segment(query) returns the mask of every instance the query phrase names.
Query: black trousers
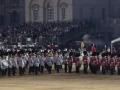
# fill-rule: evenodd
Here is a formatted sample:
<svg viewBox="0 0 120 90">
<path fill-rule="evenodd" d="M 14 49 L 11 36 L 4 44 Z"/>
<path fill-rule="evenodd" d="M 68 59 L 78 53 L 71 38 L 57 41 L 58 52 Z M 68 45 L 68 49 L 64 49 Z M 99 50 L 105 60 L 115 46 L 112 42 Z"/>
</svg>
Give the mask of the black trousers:
<svg viewBox="0 0 120 90">
<path fill-rule="evenodd" d="M 38 74 L 39 67 L 35 66 L 35 75 L 39 75 Z"/>
<path fill-rule="evenodd" d="M 22 72 L 24 76 L 26 69 L 25 71 L 26 67 L 23 67 L 23 72 Z"/>
<path fill-rule="evenodd" d="M 97 74 L 97 65 L 93 65 L 93 69 L 92 67 L 93 70 L 93 74 Z"/>
<path fill-rule="evenodd" d="M 13 66 L 12 69 L 12 73 L 14 77 L 16 73 L 16 67 Z"/>
<path fill-rule="evenodd" d="M 40 66 L 40 71 L 42 75 L 44 72 L 44 66 Z"/>
<path fill-rule="evenodd" d="M 61 70 L 61 65 L 56 65 L 57 74 L 58 72 L 59 74 L 60 68 Z"/>
<path fill-rule="evenodd" d="M 118 75 L 120 75 L 120 67 L 117 67 Z"/>
<path fill-rule="evenodd" d="M 8 70 L 8 76 L 11 76 L 12 70 L 13 69 L 9 67 Z"/>
<path fill-rule="evenodd" d="M 106 67 L 104 66 L 102 66 L 102 74 L 106 74 Z"/>
<path fill-rule="evenodd" d="M 68 65 L 69 71 L 70 74 L 72 71 L 72 65 Z"/>
<path fill-rule="evenodd" d="M 115 69 L 114 65 L 113 67 L 112 65 L 110 68 L 111 75 L 114 75 Z"/>
<path fill-rule="evenodd" d="M 83 73 L 86 74 L 88 73 L 88 64 L 84 64 L 84 68 Z"/>
<path fill-rule="evenodd" d="M 48 67 L 47 70 L 48 68 L 48 73 L 51 74 L 52 66 L 48 66 Z"/>
<path fill-rule="evenodd" d="M 21 67 L 19 67 L 19 75 L 22 76 L 23 74 L 23 68 Z"/>
<path fill-rule="evenodd" d="M 79 73 L 80 71 L 80 66 L 76 66 L 76 73 Z"/>
<path fill-rule="evenodd" d="M 2 76 L 6 76 L 7 72 L 7 69 L 1 69 L 1 72 Z"/>
<path fill-rule="evenodd" d="M 66 63 L 64 67 L 65 73 L 67 73 L 67 65 Z"/>
<path fill-rule="evenodd" d="M 34 71 L 33 68 L 34 70 L 33 66 L 29 66 L 29 74 L 34 73 Z"/>
</svg>

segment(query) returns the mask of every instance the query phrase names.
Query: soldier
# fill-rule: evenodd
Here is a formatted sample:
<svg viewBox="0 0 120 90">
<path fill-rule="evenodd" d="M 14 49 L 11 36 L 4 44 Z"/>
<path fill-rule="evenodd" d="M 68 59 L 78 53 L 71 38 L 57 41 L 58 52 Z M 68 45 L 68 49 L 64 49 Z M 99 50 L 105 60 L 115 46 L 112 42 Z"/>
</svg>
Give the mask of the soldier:
<svg viewBox="0 0 120 90">
<path fill-rule="evenodd" d="M 97 57 L 95 52 L 95 56 L 94 56 L 92 61 L 92 65 L 93 69 L 92 67 L 93 71 L 93 74 L 97 74 L 97 61 L 96 57 Z"/>
<path fill-rule="evenodd" d="M 70 52 L 69 54 L 68 61 L 67 59 L 68 62 L 68 66 L 69 72 L 70 74 L 72 70 L 73 60 L 72 52 Z"/>
<path fill-rule="evenodd" d="M 12 56 L 8 58 L 8 76 L 11 76 L 12 70 Z"/>
<path fill-rule="evenodd" d="M 24 71 L 23 70 L 24 66 L 25 68 L 25 63 L 22 57 L 21 58 L 21 54 L 20 56 L 19 54 L 17 62 L 19 67 L 19 75 L 22 76 Z"/>
<path fill-rule="evenodd" d="M 51 56 L 49 55 L 47 59 L 47 69 L 49 74 L 51 74 L 52 67 L 53 61 Z"/>
<path fill-rule="evenodd" d="M 17 63 L 17 56 L 13 57 L 15 56 L 12 56 L 12 73 L 14 77 L 16 73 Z"/>
<path fill-rule="evenodd" d="M 34 73 L 34 69 L 33 71 L 34 67 L 33 69 L 34 61 L 33 59 L 30 54 L 28 61 L 29 69 L 29 75 L 32 73 Z"/>
<path fill-rule="evenodd" d="M 69 56 L 69 55 L 66 51 L 63 58 L 64 67 L 65 73 L 67 73 L 67 69 L 68 63 L 67 64 L 68 61 L 67 60 Z"/>
<path fill-rule="evenodd" d="M 6 76 L 7 72 L 8 64 L 7 59 L 6 61 L 5 57 L 2 57 L 1 64 L 2 76 Z"/>
<path fill-rule="evenodd" d="M 40 67 L 41 71 L 40 69 L 41 74 L 44 73 L 44 70 L 46 58 L 44 57 L 44 53 L 42 53 L 42 55 L 40 59 Z"/>
<path fill-rule="evenodd" d="M 57 74 L 58 73 L 59 73 L 60 68 L 61 64 L 61 59 L 62 59 L 60 55 L 58 55 L 55 61 L 56 65 Z"/>
<path fill-rule="evenodd" d="M 97 59 L 97 71 L 100 71 L 101 60 L 99 54 L 99 52 L 97 52 L 96 61 Z"/>
<path fill-rule="evenodd" d="M 107 53 L 106 62 L 106 70 L 107 72 L 110 71 L 110 55 L 111 54 Z"/>
<path fill-rule="evenodd" d="M 110 65 L 110 69 L 111 75 L 113 75 L 115 70 L 115 61 L 114 56 L 115 55 L 111 54 Z"/>
<path fill-rule="evenodd" d="M 120 54 L 118 54 L 117 63 L 117 70 L 119 76 L 120 74 Z"/>
<path fill-rule="evenodd" d="M 85 50 L 83 59 L 84 71 L 83 69 L 84 74 L 87 74 L 88 73 L 87 69 L 88 71 L 88 67 L 89 59 L 87 55 L 87 52 Z"/>
<path fill-rule="evenodd" d="M 39 66 L 40 62 L 39 58 L 38 58 L 36 54 L 36 57 L 34 59 L 34 63 L 35 71 L 35 75 L 38 75 Z"/>
<path fill-rule="evenodd" d="M 80 56 L 80 52 L 79 54 L 78 52 L 75 58 L 76 71 L 76 73 L 79 73 L 80 71 L 81 64 L 82 64 Z"/>
<path fill-rule="evenodd" d="M 106 60 L 105 53 L 102 53 L 102 58 L 101 62 L 102 68 L 102 74 L 106 74 Z"/>
</svg>

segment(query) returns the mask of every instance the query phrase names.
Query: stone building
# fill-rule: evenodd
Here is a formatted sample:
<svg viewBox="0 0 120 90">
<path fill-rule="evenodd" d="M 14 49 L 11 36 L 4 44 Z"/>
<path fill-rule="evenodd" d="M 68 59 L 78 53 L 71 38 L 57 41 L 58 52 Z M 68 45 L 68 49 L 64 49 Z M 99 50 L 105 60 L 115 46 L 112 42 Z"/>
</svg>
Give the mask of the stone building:
<svg viewBox="0 0 120 90">
<path fill-rule="evenodd" d="M 11 24 L 15 23 L 32 22 L 42 22 L 53 21 L 76 20 L 95 20 L 99 21 L 103 19 L 110 18 L 120 18 L 120 0 L 0 0 L 0 24 Z"/>
</svg>

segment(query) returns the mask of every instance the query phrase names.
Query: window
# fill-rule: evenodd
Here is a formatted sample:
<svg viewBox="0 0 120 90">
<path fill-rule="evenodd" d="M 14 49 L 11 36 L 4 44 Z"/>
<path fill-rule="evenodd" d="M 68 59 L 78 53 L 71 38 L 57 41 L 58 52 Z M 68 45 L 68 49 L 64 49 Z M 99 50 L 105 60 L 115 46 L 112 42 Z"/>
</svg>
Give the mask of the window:
<svg viewBox="0 0 120 90">
<path fill-rule="evenodd" d="M 31 7 L 33 7 L 33 18 L 36 23 L 38 21 L 39 11 L 39 5 L 35 4 Z"/>
<path fill-rule="evenodd" d="M 54 17 L 54 13 L 53 8 L 51 3 L 49 3 L 47 9 L 47 20 L 49 21 L 53 21 Z"/>
<path fill-rule="evenodd" d="M 2 5 L 4 1 L 2 0 L 0 0 L 0 4 Z"/>
<path fill-rule="evenodd" d="M 67 19 L 66 18 L 66 10 L 67 9 L 63 8 L 61 9 L 62 19 L 63 20 Z"/>
<path fill-rule="evenodd" d="M 91 8 L 90 12 L 91 10 L 90 14 L 91 13 L 90 15 L 90 19 L 94 19 L 94 8 Z"/>
<path fill-rule="evenodd" d="M 102 8 L 102 19 L 105 19 L 105 12 L 106 14 L 105 8 Z"/>
<path fill-rule="evenodd" d="M 34 16 L 34 21 L 37 22 L 38 20 L 38 10 L 33 10 Z"/>
<path fill-rule="evenodd" d="M 16 12 L 16 11 L 12 11 L 14 12 L 10 14 L 10 23 L 13 24 L 19 23 L 19 13 Z"/>
</svg>

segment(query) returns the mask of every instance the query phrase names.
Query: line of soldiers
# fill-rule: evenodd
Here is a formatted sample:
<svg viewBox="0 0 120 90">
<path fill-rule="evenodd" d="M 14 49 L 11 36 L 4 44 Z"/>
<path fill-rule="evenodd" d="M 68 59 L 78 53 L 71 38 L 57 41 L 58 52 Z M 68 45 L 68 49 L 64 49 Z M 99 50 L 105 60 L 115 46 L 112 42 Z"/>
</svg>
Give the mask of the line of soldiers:
<svg viewBox="0 0 120 90">
<path fill-rule="evenodd" d="M 89 56 L 87 52 L 88 51 L 84 51 L 83 56 L 82 53 L 76 52 L 70 52 L 64 51 L 66 52 L 54 51 L 56 52 L 50 51 L 45 51 L 37 54 L 38 50 L 30 53 L 26 52 L 23 52 L 21 49 L 20 51 L 16 53 L 10 52 L 5 53 L 1 55 L 0 60 L 0 75 L 5 76 L 8 74 L 8 76 L 12 76 L 11 75 L 15 76 L 17 72 L 18 72 L 20 76 L 24 75 L 26 73 L 27 67 L 29 71 L 30 76 L 32 74 L 38 75 L 39 73 L 43 74 L 45 69 L 47 70 L 50 75 L 51 73 L 53 64 L 55 69 L 58 74 L 62 68 L 62 65 L 64 65 L 64 67 L 65 73 L 70 72 L 68 73 L 72 73 L 73 65 L 74 63 L 75 65 L 76 73 L 80 73 L 80 67 L 81 69 L 83 65 L 83 72 L 84 74 L 88 74 L 88 70 L 90 69 L 91 73 L 96 74 L 98 73 L 96 72 L 102 71 L 102 74 L 107 74 L 105 73 L 110 72 L 112 76 L 115 72 L 117 66 L 117 71 L 119 76 L 120 74 L 120 54 L 116 54 L 104 53 L 101 54 L 97 52 L 93 53 Z"/>
</svg>

